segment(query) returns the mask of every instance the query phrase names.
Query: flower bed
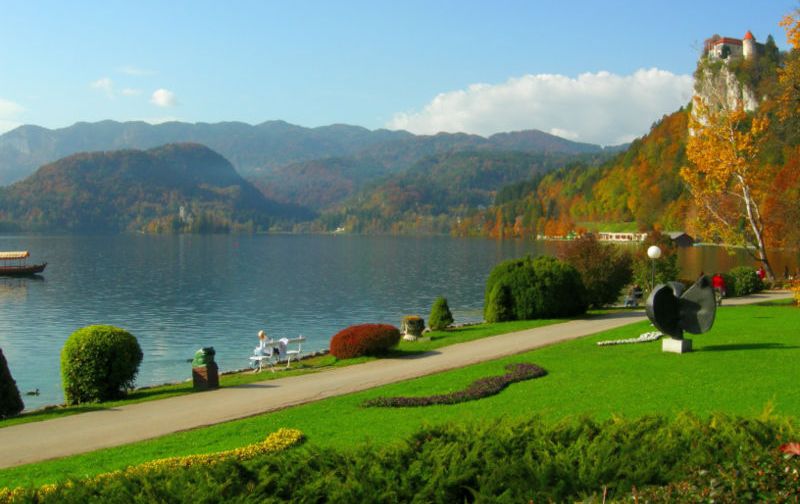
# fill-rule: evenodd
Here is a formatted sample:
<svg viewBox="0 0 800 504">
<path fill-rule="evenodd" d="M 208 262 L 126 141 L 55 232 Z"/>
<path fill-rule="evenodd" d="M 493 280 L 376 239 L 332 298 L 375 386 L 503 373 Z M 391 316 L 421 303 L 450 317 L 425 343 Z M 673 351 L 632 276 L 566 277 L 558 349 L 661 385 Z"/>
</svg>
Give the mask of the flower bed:
<svg viewBox="0 0 800 504">
<path fill-rule="evenodd" d="M 401 407 L 424 406 L 444 404 L 454 404 L 484 398 L 498 393 L 511 383 L 537 378 L 548 374 L 545 370 L 534 364 L 526 363 L 507 364 L 506 369 L 510 371 L 504 375 L 482 378 L 475 381 L 466 389 L 448 394 L 418 397 L 380 397 L 363 402 L 363 406 L 370 407 Z"/>
</svg>

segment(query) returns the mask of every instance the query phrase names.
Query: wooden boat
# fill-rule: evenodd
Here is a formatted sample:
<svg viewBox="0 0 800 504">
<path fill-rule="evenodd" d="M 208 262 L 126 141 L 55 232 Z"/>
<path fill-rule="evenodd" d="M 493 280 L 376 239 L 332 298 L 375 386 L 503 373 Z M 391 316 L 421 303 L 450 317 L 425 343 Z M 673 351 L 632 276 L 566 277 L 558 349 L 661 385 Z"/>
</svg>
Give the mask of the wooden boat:
<svg viewBox="0 0 800 504">
<path fill-rule="evenodd" d="M 28 276 L 37 274 L 43 272 L 48 263 L 45 263 L 28 265 L 25 261 L 30 255 L 28 251 L 15 251 L 11 252 L 0 252 L 0 276 Z"/>
</svg>

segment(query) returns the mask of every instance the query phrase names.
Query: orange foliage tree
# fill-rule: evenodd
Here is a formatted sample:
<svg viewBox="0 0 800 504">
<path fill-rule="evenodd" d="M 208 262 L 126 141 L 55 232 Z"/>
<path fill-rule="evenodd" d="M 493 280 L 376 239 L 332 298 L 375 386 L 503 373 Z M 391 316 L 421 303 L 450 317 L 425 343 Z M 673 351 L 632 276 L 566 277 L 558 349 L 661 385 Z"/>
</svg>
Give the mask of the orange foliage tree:
<svg viewBox="0 0 800 504">
<path fill-rule="evenodd" d="M 740 102 L 732 109 L 727 109 L 724 105 L 710 106 L 695 96 L 693 113 L 690 119 L 690 135 L 687 146 L 687 155 L 690 165 L 682 167 L 680 174 L 699 208 L 698 217 L 709 238 L 715 239 L 726 245 L 745 246 L 764 267 L 770 280 L 775 279 L 766 254 L 765 225 L 762 209 L 772 177 L 765 173 L 766 168 L 757 160 L 770 121 L 764 116 L 753 116 L 747 113 Z"/>
</svg>

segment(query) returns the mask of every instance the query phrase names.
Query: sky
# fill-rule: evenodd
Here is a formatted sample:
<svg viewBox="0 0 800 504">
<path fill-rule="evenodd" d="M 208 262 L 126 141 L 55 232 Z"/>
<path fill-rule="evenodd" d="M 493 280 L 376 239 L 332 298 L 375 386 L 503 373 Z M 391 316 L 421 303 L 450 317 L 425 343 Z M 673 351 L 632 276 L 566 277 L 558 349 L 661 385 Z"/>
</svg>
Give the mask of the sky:
<svg viewBox="0 0 800 504">
<path fill-rule="evenodd" d="M 788 48 L 779 19 L 800 7 L 798 0 L 680 0 L 660 1 L 638 0 L 440 0 L 330 0 L 98 1 L 0 0 L 0 134 L 26 123 L 57 129 L 82 121 L 119 120 L 207 122 L 238 121 L 254 124 L 277 119 L 307 127 L 344 123 L 370 128 L 404 129 L 419 134 L 460 131 L 487 136 L 498 132 L 537 129 L 573 140 L 608 145 L 624 143 L 646 133 L 655 121 L 691 101 L 693 73 L 704 39 L 716 33 L 740 39 L 749 29 L 761 43 L 772 33 L 780 49 Z"/>
</svg>

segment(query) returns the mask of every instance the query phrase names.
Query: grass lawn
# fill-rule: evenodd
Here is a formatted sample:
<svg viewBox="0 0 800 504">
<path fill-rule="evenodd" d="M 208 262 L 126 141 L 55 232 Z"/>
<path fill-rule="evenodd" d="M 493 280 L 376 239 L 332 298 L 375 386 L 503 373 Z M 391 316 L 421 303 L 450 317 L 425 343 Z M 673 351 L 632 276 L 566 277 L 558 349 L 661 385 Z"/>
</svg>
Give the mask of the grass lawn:
<svg viewBox="0 0 800 504">
<path fill-rule="evenodd" d="M 548 325 L 565 321 L 562 319 L 545 319 L 497 323 L 486 323 L 467 326 L 445 331 L 435 331 L 425 335 L 431 339 L 427 341 L 409 342 L 401 341 L 397 347 L 390 352 L 389 357 L 400 357 L 418 354 L 446 346 L 506 333 Z M 122 400 L 102 403 L 73 406 L 61 406 L 31 411 L 16 417 L 0 420 L 0 428 L 24 423 L 47 420 L 58 417 L 117 407 L 123 405 L 169 398 L 194 392 L 191 381 L 174 384 L 135 390 Z M 292 368 L 287 370 L 277 366 L 278 372 L 263 371 L 257 374 L 249 371 L 220 375 L 220 387 L 228 387 L 317 372 L 336 367 L 342 367 L 362 363 L 376 358 L 366 357 L 343 360 L 339 360 L 329 355 L 304 359 L 292 364 Z"/>
<path fill-rule="evenodd" d="M 361 443 L 385 444 L 403 439 L 425 424 L 539 416 L 550 422 L 569 416 L 586 415 L 601 419 L 616 415 L 635 417 L 647 414 L 672 414 L 687 410 L 704 416 L 716 411 L 755 417 L 767 411 L 796 418 L 800 417 L 800 388 L 797 384 L 800 355 L 800 310 L 789 305 L 725 307 L 719 309 L 713 331 L 693 337 L 695 352 L 682 355 L 661 353 L 660 343 L 598 347 L 594 344 L 599 340 L 635 337 L 652 329 L 646 321 L 618 329 L 494 361 L 233 422 L 167 436 L 158 439 L 67 458 L 0 471 L 0 487 L 43 483 L 95 474 L 162 457 L 230 449 L 262 440 L 267 434 L 281 427 L 295 427 L 307 434 L 309 444 L 347 449 Z M 416 408 L 364 408 L 359 405 L 366 399 L 384 395 L 431 395 L 462 389 L 477 378 L 503 373 L 504 365 L 513 362 L 534 362 L 550 372 L 546 377 L 513 384 L 496 396 L 457 405 Z"/>
</svg>

